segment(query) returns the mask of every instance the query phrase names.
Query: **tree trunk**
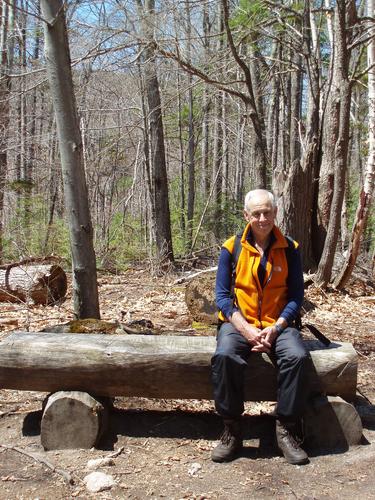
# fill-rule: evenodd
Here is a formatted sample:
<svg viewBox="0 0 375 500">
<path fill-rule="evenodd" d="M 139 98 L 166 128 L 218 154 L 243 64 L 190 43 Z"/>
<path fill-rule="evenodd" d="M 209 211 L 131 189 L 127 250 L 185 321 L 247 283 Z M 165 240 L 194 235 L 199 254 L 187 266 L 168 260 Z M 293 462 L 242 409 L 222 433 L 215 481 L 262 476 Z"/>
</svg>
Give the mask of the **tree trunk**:
<svg viewBox="0 0 375 500">
<path fill-rule="evenodd" d="M 9 30 L 13 26 L 9 26 L 9 22 L 12 17 L 13 2 L 9 2 L 1 1 L 0 50 L 0 141 L 0 264 L 3 259 L 3 244 L 4 230 L 3 226 L 4 212 L 4 193 L 6 182 L 8 155 L 7 150 L 9 119 L 9 106 L 10 90 L 11 84 L 9 75 L 11 70 L 13 57 L 13 45 L 9 44 L 8 37 Z"/>
<path fill-rule="evenodd" d="M 341 208 L 344 199 L 349 137 L 349 128 L 351 97 L 351 84 L 349 80 L 349 64 L 350 52 L 347 45 L 347 30 L 351 29 L 349 12 L 352 7 L 352 1 L 348 4 L 342 0 L 336 4 L 334 25 L 335 35 L 335 55 L 332 86 L 334 103 L 334 113 L 337 117 L 337 139 L 330 145 L 334 153 L 330 153 L 334 168 L 334 179 L 332 203 L 330 209 L 330 215 L 327 233 L 321 258 L 315 278 L 316 285 L 324 287 L 329 283 L 331 276 L 340 227 Z"/>
<path fill-rule="evenodd" d="M 210 191 L 210 164 L 209 160 L 210 152 L 210 133 L 209 128 L 210 106 L 211 98 L 210 100 L 209 85 L 204 84 L 202 104 L 202 111 L 203 115 L 202 120 L 202 146 L 201 150 L 202 158 L 201 162 L 203 197 L 206 200 Z M 205 1 L 202 6 L 203 40 L 205 54 L 205 58 L 208 60 L 209 56 L 210 42 L 210 25 L 209 7 Z M 207 68 L 205 68 L 206 72 Z"/>
<path fill-rule="evenodd" d="M 310 2 L 305 2 L 302 32 L 303 40 L 302 50 L 308 72 L 308 105 L 305 130 L 303 137 L 302 157 L 300 162 L 294 161 L 290 168 L 283 188 L 281 204 L 282 208 L 278 217 L 282 230 L 297 240 L 301 244 L 303 259 L 304 270 L 314 269 L 316 265 L 313 252 L 313 243 L 314 206 L 317 190 L 315 179 L 317 175 L 320 144 L 320 122 L 319 118 L 320 100 L 320 74 L 319 53 L 314 45 L 313 36 L 314 28 L 311 24 Z M 280 183 L 284 182 L 281 177 Z"/>
<path fill-rule="evenodd" d="M 193 235 L 193 222 L 195 202 L 195 141 L 194 118 L 193 80 L 192 76 L 189 72 L 188 77 L 188 141 L 188 188 L 187 211 L 187 249 L 191 250 Z M 190 4 L 190 0 L 187 0 L 185 5 L 186 19 L 186 29 L 187 59 L 190 65 L 191 61 L 191 53 L 192 49 L 191 42 L 191 25 Z"/>
<path fill-rule="evenodd" d="M 335 288 L 344 288 L 351 275 L 360 250 L 360 243 L 366 227 L 370 211 L 374 187 L 375 165 L 375 66 L 375 29 L 372 22 L 370 24 L 368 33 L 372 35 L 368 47 L 368 58 L 367 56 L 369 70 L 368 77 L 368 107 L 369 111 L 368 118 L 368 156 L 364 184 L 360 192 L 357 208 L 353 225 L 348 253 L 344 263 L 334 281 Z M 368 18 L 374 17 L 375 13 L 375 0 L 367 0 Z"/>
<path fill-rule="evenodd" d="M 45 47 L 48 77 L 56 118 L 64 186 L 65 205 L 68 212 L 73 272 L 73 295 L 75 315 L 79 318 L 100 318 L 97 284 L 96 262 L 93 244 L 93 231 L 89 209 L 88 196 L 82 154 L 82 144 L 72 79 L 69 48 L 65 21 L 64 4 L 63 0 L 41 0 L 42 15 L 45 20 Z"/>
<path fill-rule="evenodd" d="M 172 263 L 174 259 L 172 242 L 167 173 L 165 150 L 161 100 L 157 70 L 155 52 L 151 45 L 153 38 L 152 26 L 154 14 L 154 0 L 145 0 L 143 7 L 141 0 L 137 1 L 143 21 L 142 29 L 146 39 L 149 43 L 144 51 L 145 65 L 144 69 L 145 81 L 145 87 L 147 98 L 149 114 L 151 162 L 153 181 L 153 190 L 152 195 L 154 202 L 155 214 L 155 233 L 157 249 L 160 259 L 165 259 Z"/>
<path fill-rule="evenodd" d="M 178 115 L 178 132 L 179 152 L 179 156 L 180 184 L 180 209 L 181 213 L 180 218 L 180 224 L 181 234 L 183 242 L 184 248 L 186 248 L 186 214 L 185 191 L 185 161 L 184 148 L 183 137 L 182 112 L 181 93 L 180 73 L 181 72 L 177 71 L 177 83 Z"/>
<path fill-rule="evenodd" d="M 0 387 L 7 389 L 42 391 L 76 390 L 104 396 L 132 396 L 173 399 L 212 399 L 211 370 L 211 358 L 215 349 L 216 341 L 214 337 L 199 337 L 132 335 L 25 333 L 16 332 L 10 335 L 0 343 Z M 357 355 L 351 344 L 334 342 L 326 349 L 317 341 L 307 341 L 307 346 L 311 352 L 312 362 L 309 369 L 308 379 L 313 391 L 331 395 L 339 395 L 349 401 L 355 397 L 357 378 Z M 245 396 L 247 400 L 256 401 L 269 400 L 274 402 L 277 398 L 277 370 L 268 356 L 259 354 L 250 357 L 245 376 L 246 385 Z"/>
</svg>

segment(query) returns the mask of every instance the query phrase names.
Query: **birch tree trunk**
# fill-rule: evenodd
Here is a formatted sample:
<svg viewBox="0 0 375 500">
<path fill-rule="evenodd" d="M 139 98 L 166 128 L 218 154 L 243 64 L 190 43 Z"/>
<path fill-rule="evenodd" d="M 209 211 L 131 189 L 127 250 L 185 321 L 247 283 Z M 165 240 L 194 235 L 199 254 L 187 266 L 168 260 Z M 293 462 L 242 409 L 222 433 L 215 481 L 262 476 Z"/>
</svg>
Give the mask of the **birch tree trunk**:
<svg viewBox="0 0 375 500">
<path fill-rule="evenodd" d="M 1 1 L 0 6 L 1 21 L 0 28 L 0 263 L 2 262 L 3 254 L 3 223 L 4 201 L 4 193 L 6 181 L 8 156 L 7 149 L 9 118 L 10 78 L 10 74 L 13 57 L 13 50 L 8 41 L 9 25 L 11 21 L 12 17 L 13 2 L 9 2 Z"/>
<path fill-rule="evenodd" d="M 74 93 L 64 9 L 64 2 L 60 0 L 41 0 L 41 7 L 42 15 L 45 21 L 44 29 L 45 35 L 45 50 L 47 65 L 47 73 L 55 112 L 60 151 L 66 209 L 68 214 L 73 273 L 73 295 L 75 315 L 79 318 L 100 318 L 98 295 L 95 254 L 93 244 L 93 231 L 89 209 L 87 188 L 83 163 L 82 142 Z"/>
<path fill-rule="evenodd" d="M 369 43 L 367 51 L 368 69 L 369 67 L 368 80 L 368 145 L 369 149 L 366 169 L 364 183 L 360 193 L 347 256 L 345 261 L 334 281 L 335 288 L 343 288 L 350 277 L 359 253 L 361 240 L 367 223 L 371 205 L 374 187 L 375 165 L 375 27 L 371 21 L 369 24 Z M 367 0 L 368 18 L 373 18 L 375 14 L 375 0 Z"/>
</svg>

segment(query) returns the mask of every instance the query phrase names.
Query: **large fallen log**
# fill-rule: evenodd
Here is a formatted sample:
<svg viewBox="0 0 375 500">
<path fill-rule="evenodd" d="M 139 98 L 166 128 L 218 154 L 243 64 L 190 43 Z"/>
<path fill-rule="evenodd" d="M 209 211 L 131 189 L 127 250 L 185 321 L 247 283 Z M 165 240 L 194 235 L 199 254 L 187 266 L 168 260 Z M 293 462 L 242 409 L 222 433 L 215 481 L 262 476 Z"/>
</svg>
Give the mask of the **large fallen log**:
<svg viewBox="0 0 375 500">
<path fill-rule="evenodd" d="M 137 335 L 86 335 L 14 332 L 0 342 L 0 388 L 52 392 L 63 390 L 83 391 L 100 396 L 139 396 L 152 398 L 193 399 L 213 399 L 210 376 L 210 360 L 215 348 L 215 339 L 211 337 L 149 336 Z M 311 353 L 312 361 L 309 374 L 310 382 L 314 391 L 329 395 L 337 395 L 349 401 L 354 399 L 357 380 L 357 354 L 350 343 L 333 343 L 326 348 L 317 341 L 306 341 Z M 246 376 L 246 400 L 253 401 L 276 401 L 276 369 L 267 354 L 254 354 L 250 358 Z"/>
<path fill-rule="evenodd" d="M 35 304 L 50 304 L 64 297 L 67 290 L 67 277 L 62 267 L 56 264 L 36 264 L 30 263 L 26 264 L 3 266 L 0 270 L 0 302 L 32 302 Z"/>
</svg>

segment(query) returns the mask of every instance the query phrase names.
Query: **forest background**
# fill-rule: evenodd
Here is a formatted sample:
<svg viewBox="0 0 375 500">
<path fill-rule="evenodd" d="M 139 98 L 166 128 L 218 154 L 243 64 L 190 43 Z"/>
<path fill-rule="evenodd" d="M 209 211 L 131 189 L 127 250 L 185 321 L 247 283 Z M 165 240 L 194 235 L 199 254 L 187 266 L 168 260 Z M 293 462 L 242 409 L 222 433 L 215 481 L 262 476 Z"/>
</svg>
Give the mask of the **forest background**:
<svg viewBox="0 0 375 500">
<path fill-rule="evenodd" d="M 53 254 L 72 259 L 69 239 L 74 241 L 74 228 L 66 221 L 86 199 L 90 216 L 76 231 L 86 232 L 92 241 L 98 267 L 122 270 L 133 260 L 149 259 L 157 266 L 170 265 L 197 252 L 216 257 L 220 242 L 243 227 L 242 212 L 244 195 L 250 188 L 267 187 L 277 195 L 279 226 L 301 243 L 305 271 L 313 272 L 316 285 L 345 287 L 358 255 L 374 263 L 374 212 L 371 206 L 374 182 L 375 146 L 375 71 L 374 2 L 338 1 L 321 0 L 317 2 L 225 0 L 139 0 L 73 1 L 1 0 L 0 157 L 0 257 L 2 262 L 17 261 L 29 256 Z M 64 138 L 78 154 L 64 171 L 63 135 L 58 121 L 77 133 L 74 140 Z M 72 76 L 72 86 L 66 85 L 70 100 L 58 89 L 63 77 L 53 78 L 50 71 Z M 66 195 L 75 183 L 73 173 L 82 168 L 86 182 L 78 183 L 71 199 Z M 340 271 L 333 272 L 334 258 L 340 253 Z M 58 27 L 61 38 L 53 38 Z M 65 54 L 65 68 L 59 54 Z"/>
</svg>

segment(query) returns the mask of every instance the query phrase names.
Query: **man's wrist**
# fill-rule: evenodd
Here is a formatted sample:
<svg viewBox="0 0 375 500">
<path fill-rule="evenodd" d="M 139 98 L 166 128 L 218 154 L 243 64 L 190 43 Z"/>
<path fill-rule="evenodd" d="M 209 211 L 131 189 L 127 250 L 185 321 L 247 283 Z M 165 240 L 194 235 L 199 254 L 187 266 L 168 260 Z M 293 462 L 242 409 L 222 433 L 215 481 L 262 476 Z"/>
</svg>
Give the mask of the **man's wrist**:
<svg viewBox="0 0 375 500">
<path fill-rule="evenodd" d="M 284 329 L 283 326 L 282 326 L 279 324 L 275 324 L 274 326 L 276 330 L 278 336 L 279 335 L 283 332 Z"/>
</svg>

